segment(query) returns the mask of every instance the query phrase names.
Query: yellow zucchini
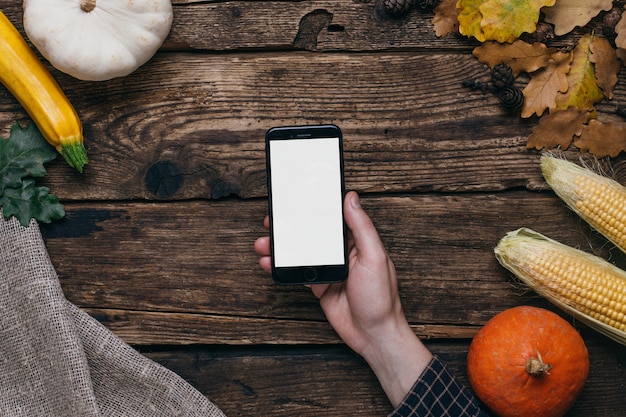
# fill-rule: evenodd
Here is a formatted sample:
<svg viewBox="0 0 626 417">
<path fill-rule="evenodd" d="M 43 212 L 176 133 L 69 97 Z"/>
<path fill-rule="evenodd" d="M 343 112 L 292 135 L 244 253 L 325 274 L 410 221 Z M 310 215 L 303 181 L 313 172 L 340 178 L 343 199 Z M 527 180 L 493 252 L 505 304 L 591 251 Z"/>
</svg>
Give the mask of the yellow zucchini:
<svg viewBox="0 0 626 417">
<path fill-rule="evenodd" d="M 83 142 L 82 124 L 75 110 L 56 81 L 35 54 L 15 27 L 0 10 L 0 82 L 11 92 L 24 108 L 33 120 L 44 137 L 65 159 L 69 165 L 82 172 L 84 166 L 87 162 L 87 157 Z"/>
</svg>

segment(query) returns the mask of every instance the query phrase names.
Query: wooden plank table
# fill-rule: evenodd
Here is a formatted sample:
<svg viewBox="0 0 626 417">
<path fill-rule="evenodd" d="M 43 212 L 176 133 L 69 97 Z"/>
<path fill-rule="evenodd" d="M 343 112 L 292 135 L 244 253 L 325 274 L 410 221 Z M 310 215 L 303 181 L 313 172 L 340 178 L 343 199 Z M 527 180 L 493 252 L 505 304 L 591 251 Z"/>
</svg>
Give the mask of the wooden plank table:
<svg viewBox="0 0 626 417">
<path fill-rule="evenodd" d="M 359 192 L 397 266 L 404 309 L 415 330 L 465 383 L 465 356 L 472 336 L 493 314 L 518 304 L 536 305 L 558 311 L 542 298 L 523 290 L 495 260 L 492 249 L 503 234 L 523 225 L 626 266 L 625 258 L 563 206 L 544 183 L 538 168 L 539 152 L 525 149 L 526 140 L 537 120 L 523 120 L 500 109 L 495 97 L 462 87 L 463 79 L 485 77 L 488 69 L 470 55 L 475 43 L 457 36 L 435 37 L 430 14 L 413 11 L 399 19 L 386 18 L 374 1 L 241 1 L 223 2 L 175 0 L 173 29 L 160 51 L 149 63 L 127 77 L 96 83 L 78 81 L 51 68 L 83 120 L 90 162 L 83 175 L 74 172 L 59 158 L 49 165 L 44 184 L 60 197 L 68 216 L 41 229 L 67 297 L 143 353 L 183 376 L 231 416 L 384 416 L 391 407 L 366 363 L 342 344 L 325 320 L 316 300 L 306 288 L 278 287 L 258 266 L 252 242 L 265 233 L 261 222 L 267 211 L 263 136 L 268 128 L 278 125 L 336 123 L 345 135 L 346 187 Z M 589 380 L 569 416 L 618 416 L 626 411 L 626 349 L 568 318 L 581 332 L 589 348 L 592 366 Z M 0 131 L 5 137 L 12 122 L 28 123 L 28 116 L 5 89 L 0 89 Z M 626 100 L 626 89 L 620 80 L 613 100 L 597 106 L 604 118 L 622 123 L 613 110 Z M 0 0 L 0 7 L 23 33 L 21 2 Z M 603 162 L 622 183 L 626 183 L 626 166 L 623 157 Z M 581 31 L 554 42 L 565 45 Z M 576 160 L 578 152 L 570 150 L 565 156 Z"/>
</svg>

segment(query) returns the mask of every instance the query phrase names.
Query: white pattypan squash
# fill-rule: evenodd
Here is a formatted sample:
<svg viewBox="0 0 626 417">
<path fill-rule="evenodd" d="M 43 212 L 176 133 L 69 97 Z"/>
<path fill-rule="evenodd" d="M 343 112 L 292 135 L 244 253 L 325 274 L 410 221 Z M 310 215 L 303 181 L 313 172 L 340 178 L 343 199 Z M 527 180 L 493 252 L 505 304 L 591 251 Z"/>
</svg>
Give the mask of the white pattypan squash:
<svg viewBox="0 0 626 417">
<path fill-rule="evenodd" d="M 24 18 L 24 29 L 30 40 L 44 57 L 57 69 L 82 80 L 99 81 L 128 75 L 149 60 L 157 51 L 170 31 L 173 16 L 171 0 L 23 0 Z"/>
</svg>

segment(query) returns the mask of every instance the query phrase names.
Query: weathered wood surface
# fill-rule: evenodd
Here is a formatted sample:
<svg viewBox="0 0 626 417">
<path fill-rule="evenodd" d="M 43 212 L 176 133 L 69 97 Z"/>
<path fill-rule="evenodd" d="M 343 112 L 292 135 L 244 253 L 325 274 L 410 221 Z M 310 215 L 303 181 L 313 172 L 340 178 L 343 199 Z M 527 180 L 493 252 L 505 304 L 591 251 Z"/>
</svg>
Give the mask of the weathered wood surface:
<svg viewBox="0 0 626 417">
<path fill-rule="evenodd" d="M 44 183 L 66 204 L 67 218 L 41 228 L 67 297 L 152 358 L 183 375 L 231 416 L 381 416 L 390 407 L 366 365 L 344 347 L 326 322 L 314 297 L 304 288 L 278 287 L 259 269 L 251 243 L 265 232 L 261 222 L 267 211 L 263 138 L 266 129 L 276 125 L 330 122 L 340 125 L 345 135 L 346 187 L 360 192 L 397 266 L 404 308 L 416 332 L 465 380 L 465 356 L 471 336 L 496 312 L 518 304 L 532 304 L 554 309 L 545 300 L 524 291 L 495 260 L 492 249 L 503 233 L 525 225 L 568 244 L 605 256 L 626 268 L 626 259 L 580 221 L 546 188 L 538 168 L 539 152 L 524 147 L 536 119 L 523 120 L 500 109 L 494 96 L 464 89 L 462 80 L 487 76 L 486 68 L 470 55 L 475 43 L 455 35 L 437 39 L 432 30 L 432 15 L 413 12 L 398 20 L 383 16 L 374 1 L 266 1 L 200 2 L 174 1 L 174 25 L 162 49 L 150 62 L 128 77 L 97 83 L 81 82 L 51 69 L 79 113 L 84 124 L 90 161 L 83 175 L 72 172 L 60 159 L 50 164 Z M 593 368 L 587 385 L 569 416 L 617 416 L 626 409 L 624 364 L 626 349 L 574 322 L 588 343 Z M 26 124 L 28 116 L 5 89 L 0 89 L 0 132 L 4 135 L 15 120 Z M 598 106 L 600 119 L 623 123 L 613 110 L 626 100 L 625 83 L 618 83 L 614 100 Z M 0 8 L 21 29 L 21 2 L 0 0 Z M 626 184 L 624 157 L 599 163 Z M 579 31 L 554 45 L 570 43 Z M 576 151 L 567 151 L 567 158 L 578 158 Z"/>
<path fill-rule="evenodd" d="M 157 348 L 142 351 L 148 356 L 178 373 L 205 393 L 229 415 L 259 416 L 384 416 L 389 411 L 389 407 L 372 373 L 357 356 L 344 347 L 315 346 L 295 349 L 287 347 L 279 349 L 272 347 L 231 349 L 227 347 L 194 347 L 179 349 L 174 355 L 171 351 Z M 620 389 L 624 376 L 623 365 L 626 358 L 623 351 L 594 338 L 585 337 L 593 363 L 586 386 L 567 416 L 622 416 L 624 408 L 623 395 Z M 467 384 L 464 365 L 469 341 L 433 341 L 426 344 L 449 364 L 452 371 Z"/>
<path fill-rule="evenodd" d="M 123 203 L 73 204 L 66 220 L 42 227 L 51 258 L 58 261 L 57 269 L 67 296 L 71 301 L 88 308 L 133 343 L 327 343 L 336 341 L 310 291 L 304 288 L 276 287 L 265 273 L 259 269 L 252 245 L 255 238 L 266 233 L 261 224 L 267 209 L 265 200 L 249 201 L 232 200 L 215 202 Z M 480 326 L 498 311 L 522 302 L 535 302 L 532 295 L 524 295 L 493 257 L 493 246 L 506 232 L 522 226 L 530 227 L 562 241 L 608 256 L 608 248 L 550 194 L 515 191 L 495 194 L 419 195 L 392 197 L 364 197 L 363 205 L 371 214 L 397 266 L 407 315 L 412 323 L 429 326 L 420 331 L 426 337 L 442 336 L 439 326 L 446 325 L 454 337 L 455 326 Z M 172 321 L 172 327 L 158 326 L 169 317 Z M 198 323 L 185 329 L 181 324 L 186 321 Z M 113 309 L 112 313 L 96 313 L 98 309 Z M 469 336 L 467 328 L 463 327 L 459 335 Z M 215 323 L 222 323 L 223 331 L 216 331 Z"/>
</svg>

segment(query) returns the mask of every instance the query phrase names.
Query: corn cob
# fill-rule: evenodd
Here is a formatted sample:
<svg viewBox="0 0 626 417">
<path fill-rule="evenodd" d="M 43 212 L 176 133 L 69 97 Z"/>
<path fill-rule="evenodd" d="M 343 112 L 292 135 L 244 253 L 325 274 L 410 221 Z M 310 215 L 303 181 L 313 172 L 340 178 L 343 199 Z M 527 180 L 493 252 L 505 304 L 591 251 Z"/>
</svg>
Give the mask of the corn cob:
<svg viewBox="0 0 626 417">
<path fill-rule="evenodd" d="M 87 157 L 83 142 L 82 125 L 75 110 L 57 83 L 32 50 L 18 31 L 0 10 L 0 81 L 16 98 L 32 118 L 43 136 L 65 159 L 69 165 L 82 172 L 84 166 L 87 162 Z"/>
<path fill-rule="evenodd" d="M 496 259 L 530 288 L 593 329 L 626 346 L 626 272 L 601 258 L 586 252 L 567 246 L 527 228 L 511 231 L 501 239 L 494 250 Z"/>
<path fill-rule="evenodd" d="M 544 178 L 558 196 L 579 216 L 620 249 L 626 253 L 626 188 L 614 180 L 596 173 L 573 163 L 552 156 L 545 155 L 541 156 L 541 168 Z"/>
</svg>

